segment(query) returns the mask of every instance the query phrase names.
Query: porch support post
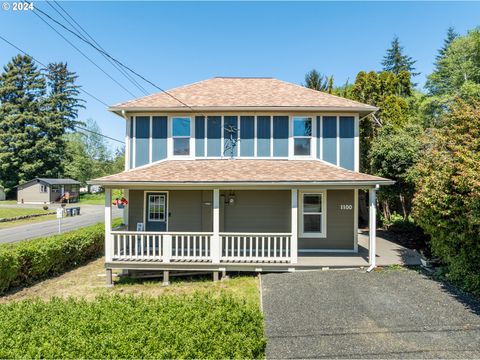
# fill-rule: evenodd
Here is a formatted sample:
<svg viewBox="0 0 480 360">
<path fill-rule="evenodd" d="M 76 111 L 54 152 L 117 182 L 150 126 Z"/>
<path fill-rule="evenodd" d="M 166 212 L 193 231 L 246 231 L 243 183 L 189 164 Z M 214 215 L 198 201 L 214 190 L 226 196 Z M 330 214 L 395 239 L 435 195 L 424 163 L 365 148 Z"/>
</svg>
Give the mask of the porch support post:
<svg viewBox="0 0 480 360">
<path fill-rule="evenodd" d="M 168 234 L 164 234 L 166 235 L 160 235 L 162 239 L 162 261 L 165 263 L 169 263 L 171 262 L 172 250 L 172 235 Z"/>
<path fill-rule="evenodd" d="M 370 266 L 368 271 L 371 271 L 376 265 L 376 218 L 376 188 L 369 189 L 369 262 Z"/>
<path fill-rule="evenodd" d="M 111 188 L 106 187 L 105 190 L 105 262 L 112 262 L 112 257 L 113 243 L 111 238 L 112 218 L 112 211 L 111 196 L 112 192 Z"/>
<path fill-rule="evenodd" d="M 221 250 L 221 244 L 219 232 L 220 218 L 219 220 L 220 210 L 219 212 L 220 202 L 219 189 L 214 189 L 213 192 L 213 235 L 211 241 L 211 251 L 212 263 L 216 264 L 220 264 Z"/>
<path fill-rule="evenodd" d="M 291 238 L 290 247 L 291 263 L 295 265 L 298 261 L 298 189 L 291 189 Z"/>
<path fill-rule="evenodd" d="M 129 215 L 129 208 L 128 204 L 124 207 L 123 212 L 123 224 L 127 225 L 127 229 L 128 231 Z M 127 201 L 129 201 L 129 189 L 124 189 L 124 196 Z"/>
</svg>

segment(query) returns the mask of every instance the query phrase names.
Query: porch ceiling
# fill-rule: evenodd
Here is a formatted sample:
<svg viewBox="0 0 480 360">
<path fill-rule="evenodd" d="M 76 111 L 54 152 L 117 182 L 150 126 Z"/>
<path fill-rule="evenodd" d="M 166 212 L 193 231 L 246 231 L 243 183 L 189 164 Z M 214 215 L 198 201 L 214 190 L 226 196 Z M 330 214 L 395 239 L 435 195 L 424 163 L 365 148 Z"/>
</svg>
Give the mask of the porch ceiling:
<svg viewBox="0 0 480 360">
<path fill-rule="evenodd" d="M 175 184 L 179 185 L 186 184 L 199 185 L 212 184 L 265 184 L 334 185 L 352 185 L 357 186 L 386 185 L 393 184 L 392 180 L 348 170 L 331 165 L 318 160 L 264 160 L 224 159 L 200 160 L 174 160 L 162 161 L 155 164 L 92 180 L 90 184 L 108 185 Z"/>
</svg>

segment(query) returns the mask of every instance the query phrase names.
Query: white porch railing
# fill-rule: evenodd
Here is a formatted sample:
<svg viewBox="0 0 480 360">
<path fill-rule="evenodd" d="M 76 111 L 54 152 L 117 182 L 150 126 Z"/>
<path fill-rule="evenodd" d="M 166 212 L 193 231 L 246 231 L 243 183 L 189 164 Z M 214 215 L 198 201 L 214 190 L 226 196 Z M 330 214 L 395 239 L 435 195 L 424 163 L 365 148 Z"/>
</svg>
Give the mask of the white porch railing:
<svg viewBox="0 0 480 360">
<path fill-rule="evenodd" d="M 274 233 L 220 233 L 220 237 L 222 245 L 221 261 L 226 262 L 289 262 L 291 257 L 291 250 L 290 245 L 291 235 L 284 233 L 272 234 Z"/>
<path fill-rule="evenodd" d="M 213 233 L 191 232 L 157 232 L 111 231 L 111 238 L 113 243 L 111 247 L 111 261 L 127 261 L 182 262 L 210 262 L 214 259 L 213 252 L 219 253 L 221 263 L 276 262 L 290 262 L 292 251 L 291 234 L 287 233 L 220 233 L 216 243 L 212 245 Z"/>
</svg>

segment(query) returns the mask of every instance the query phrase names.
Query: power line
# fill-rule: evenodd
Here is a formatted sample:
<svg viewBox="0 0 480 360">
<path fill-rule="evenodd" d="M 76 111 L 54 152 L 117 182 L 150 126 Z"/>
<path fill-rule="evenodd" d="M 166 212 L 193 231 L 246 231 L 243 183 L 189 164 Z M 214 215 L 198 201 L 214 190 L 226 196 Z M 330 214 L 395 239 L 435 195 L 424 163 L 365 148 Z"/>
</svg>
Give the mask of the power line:
<svg viewBox="0 0 480 360">
<path fill-rule="evenodd" d="M 71 30 L 63 24 L 50 16 L 50 15 L 46 13 L 37 7 L 35 7 L 34 12 L 38 11 L 63 28 L 78 38 L 92 47 L 99 52 L 103 54 L 113 60 L 113 61 L 129 71 L 133 74 L 140 78 L 154 87 L 172 98 L 181 104 L 188 108 L 194 112 L 195 110 L 190 106 L 184 102 L 168 92 L 162 88 L 146 78 L 134 70 L 124 64 L 106 52 L 95 45 L 91 42 Z M 25 1 L 30 4 L 29 0 Z"/>
<path fill-rule="evenodd" d="M 101 136 L 110 140 L 118 142 L 122 144 L 125 144 L 125 142 L 108 136 L 101 133 L 96 132 L 80 126 L 74 125 L 75 128 L 80 130 L 89 132 L 96 135 Z"/>
<path fill-rule="evenodd" d="M 40 61 L 17 46 L 9 41 L 7 39 L 0 35 L 0 39 L 1 39 L 5 42 L 13 47 L 25 55 L 28 56 L 41 65 L 45 68 L 47 68 L 47 66 Z M 103 105 L 107 107 L 109 107 L 109 105 L 105 102 L 101 100 L 97 97 L 81 87 L 77 89 L 82 92 L 91 97 Z"/>
<path fill-rule="evenodd" d="M 60 3 L 55 0 L 53 0 L 55 5 L 67 16 L 72 20 L 74 24 L 71 22 L 58 10 L 48 1 L 46 3 L 66 21 L 71 27 L 77 31 L 77 33 L 82 33 L 86 36 L 92 41 L 100 48 L 105 51 L 103 47 L 78 23 L 61 5 Z M 142 86 L 128 73 L 126 71 L 103 54 L 100 54 L 114 67 L 131 83 L 145 95 L 149 94 L 147 90 Z"/>
<path fill-rule="evenodd" d="M 33 11 L 34 14 L 62 38 L 82 55 L 90 62 L 107 76 L 119 86 L 131 95 L 131 96 L 136 97 L 136 95 L 134 94 L 109 74 L 97 64 L 89 57 L 71 42 L 51 25 L 35 11 Z M 60 24 L 60 23 L 44 12 L 36 7 L 34 9 L 39 11 L 50 19 L 54 21 L 55 23 Z M 61 24 L 62 27 L 66 29 L 73 34 L 84 41 L 86 40 Z"/>
</svg>

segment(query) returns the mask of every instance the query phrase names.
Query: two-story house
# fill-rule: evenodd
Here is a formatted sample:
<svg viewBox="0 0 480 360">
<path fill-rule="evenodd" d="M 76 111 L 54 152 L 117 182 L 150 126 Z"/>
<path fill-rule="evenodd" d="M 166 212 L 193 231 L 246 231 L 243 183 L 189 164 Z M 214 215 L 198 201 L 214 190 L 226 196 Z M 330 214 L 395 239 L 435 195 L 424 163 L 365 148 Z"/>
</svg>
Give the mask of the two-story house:
<svg viewBox="0 0 480 360">
<path fill-rule="evenodd" d="M 321 267 L 321 257 L 358 252 L 358 189 L 368 189 L 370 197 L 370 265 L 375 267 L 375 191 L 381 185 L 392 184 L 390 180 L 359 172 L 359 120 L 378 109 L 368 105 L 271 78 L 235 78 L 219 77 L 195 83 L 112 106 L 109 110 L 123 118 L 126 125 L 126 163 L 124 172 L 96 179 L 92 183 L 104 186 L 106 191 L 106 259 L 107 279 L 111 282 L 111 270 L 115 268 L 131 270 L 163 270 L 166 282 L 169 270 L 210 271 L 217 277 L 220 271 L 292 271 L 296 269 Z M 125 230 L 111 231 L 111 188 L 124 189 L 128 204 L 125 209 Z"/>
</svg>

